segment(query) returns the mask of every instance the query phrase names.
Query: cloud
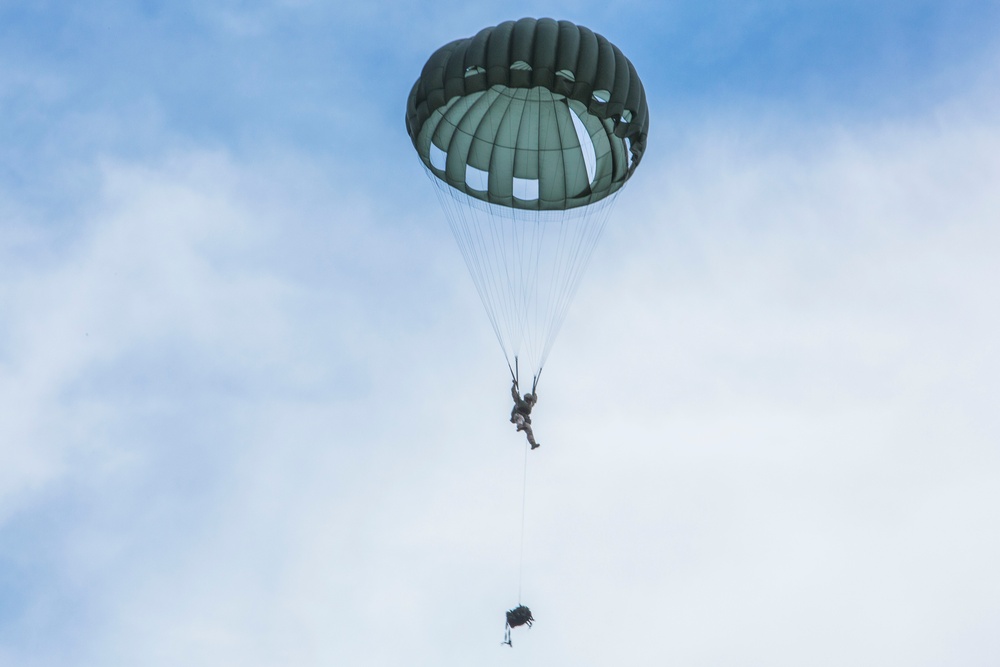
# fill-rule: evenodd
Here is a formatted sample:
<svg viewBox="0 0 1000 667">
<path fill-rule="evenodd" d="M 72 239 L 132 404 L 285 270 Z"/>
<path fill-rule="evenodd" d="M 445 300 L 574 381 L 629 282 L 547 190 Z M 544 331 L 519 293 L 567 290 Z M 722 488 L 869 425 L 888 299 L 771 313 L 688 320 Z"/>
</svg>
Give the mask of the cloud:
<svg viewBox="0 0 1000 667">
<path fill-rule="evenodd" d="M 624 611 L 607 632 L 617 637 L 666 635 L 662 644 L 623 649 L 609 641 L 603 659 L 645 663 L 660 658 L 695 664 L 842 664 L 864 654 L 869 664 L 944 664 L 959 653 L 982 665 L 998 648 L 983 629 L 998 617 L 997 580 L 988 564 L 1000 550 L 995 524 L 998 423 L 986 397 L 998 394 L 995 303 L 997 228 L 998 129 L 994 121 L 949 108 L 928 119 L 886 127 L 812 128 L 804 138 L 794 124 L 754 129 L 708 128 L 677 149 L 658 172 L 641 174 L 588 278 L 548 370 L 549 390 L 567 392 L 579 414 L 605 418 L 558 424 L 574 443 L 580 484 L 600 494 L 580 494 L 560 506 L 584 527 L 571 551 L 580 571 L 602 572 L 593 587 L 600 607 Z M 599 535 L 611 541 L 587 558 Z"/>
<path fill-rule="evenodd" d="M 103 160 L 92 173 L 99 187 L 67 216 L 42 221 L 24 204 L 0 237 L 0 559 L 3 563 L 0 659 L 15 664 L 401 664 L 495 664 L 511 658 L 500 645 L 503 610 L 517 604 L 523 442 L 507 423 L 506 369 L 443 221 L 404 185 L 409 211 L 300 153 L 235 156 L 195 149 L 142 160 Z M 643 169 L 627 190 L 549 361 L 535 423 L 543 447 L 529 458 L 523 595 L 539 620 L 534 629 L 515 631 L 516 656 L 527 664 L 955 664 L 985 664 L 996 652 L 997 471 L 995 266 L 999 129 L 994 121 L 955 107 L 910 122 L 881 126 L 736 125 L 710 118 Z"/>
<path fill-rule="evenodd" d="M 389 342 L 371 324 L 384 316 L 371 305 L 375 272 L 388 277 L 395 250 L 419 248 L 419 238 L 379 246 L 381 232 L 347 194 L 336 196 L 307 164 L 294 170 L 277 155 L 261 169 L 243 169 L 222 153 L 177 154 L 148 165 L 107 161 L 100 168 L 101 189 L 77 208 L 84 214 L 41 227 L 28 221 L 3 227 L 1 396 L 5 407 L 0 422 L 0 510 L 6 535 L 3 559 L 18 576 L 6 597 L 3 617 L 18 619 L 8 641 L 42 651 L 31 638 L 68 632 L 84 616 L 95 620 L 93 630 L 144 589 L 139 582 L 166 569 L 183 578 L 204 576 L 182 568 L 193 541 L 230 556 L 229 546 L 258 536 L 226 538 L 221 546 L 212 546 L 221 499 L 229 489 L 242 505 L 275 481 L 253 463 L 270 466 L 276 453 L 297 457 L 296 469 L 331 453 L 350 461 L 341 442 L 357 437 L 363 426 L 355 406 L 374 391 L 380 361 L 370 359 Z M 352 467 L 340 462 L 335 475 L 323 483 L 338 486 Z M 66 636 L 50 650 L 63 650 L 75 641 Z M 291 493 L 281 481 L 275 495 Z M 261 512 L 277 511 L 265 500 Z"/>
</svg>

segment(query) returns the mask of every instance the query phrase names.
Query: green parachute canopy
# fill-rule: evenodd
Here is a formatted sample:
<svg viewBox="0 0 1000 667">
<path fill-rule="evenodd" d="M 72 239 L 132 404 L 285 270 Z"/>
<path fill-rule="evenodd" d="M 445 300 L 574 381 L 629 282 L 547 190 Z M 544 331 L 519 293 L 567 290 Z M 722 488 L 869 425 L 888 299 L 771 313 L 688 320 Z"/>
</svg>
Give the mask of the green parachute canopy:
<svg viewBox="0 0 1000 667">
<path fill-rule="evenodd" d="M 406 125 L 411 140 L 438 193 L 452 229 L 510 367 L 528 369 L 538 376 L 617 194 L 636 169 L 644 154 L 649 123 L 644 88 L 631 62 L 605 37 L 567 21 L 525 18 L 481 30 L 475 36 L 447 43 L 429 58 L 407 101 Z"/>
<path fill-rule="evenodd" d="M 632 174 L 644 153 L 648 128 L 648 114 L 644 89 L 632 63 L 610 41 L 586 28 L 566 21 L 525 18 L 482 30 L 473 37 L 454 41 L 438 49 L 428 60 L 411 91 L 407 106 L 407 129 L 420 158 L 433 175 L 459 191 L 486 202 L 521 209 L 560 210 L 593 204 L 619 189 Z"/>
</svg>

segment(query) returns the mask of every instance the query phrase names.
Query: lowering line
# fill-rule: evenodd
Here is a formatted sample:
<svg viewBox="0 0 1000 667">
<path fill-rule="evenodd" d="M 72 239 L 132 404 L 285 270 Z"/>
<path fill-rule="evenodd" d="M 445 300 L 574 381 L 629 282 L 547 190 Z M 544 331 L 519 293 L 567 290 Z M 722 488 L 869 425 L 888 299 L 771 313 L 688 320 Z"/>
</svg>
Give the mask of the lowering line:
<svg viewBox="0 0 1000 667">
<path fill-rule="evenodd" d="M 522 503 L 519 557 L 518 594 L 518 606 L 522 605 L 521 604 L 523 573 L 524 551 L 525 518 L 526 512 L 526 484 L 527 470 L 528 452 L 529 446 L 526 441 L 524 459 L 522 483 Z"/>
<path fill-rule="evenodd" d="M 520 548 L 518 582 L 518 606 L 506 612 L 506 618 L 504 640 L 502 644 L 512 647 L 511 629 L 523 625 L 532 626 L 534 619 L 529 608 L 523 605 L 521 601 L 523 574 L 526 491 L 527 461 L 528 444 L 526 442 L 525 446 L 524 469 L 522 483 L 522 503 Z"/>
</svg>

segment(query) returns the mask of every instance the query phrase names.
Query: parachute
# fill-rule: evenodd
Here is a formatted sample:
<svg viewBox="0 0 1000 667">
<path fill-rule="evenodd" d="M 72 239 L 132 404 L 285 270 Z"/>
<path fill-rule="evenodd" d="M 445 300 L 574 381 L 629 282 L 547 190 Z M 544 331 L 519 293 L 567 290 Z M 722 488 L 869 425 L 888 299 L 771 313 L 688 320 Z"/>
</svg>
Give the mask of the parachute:
<svg viewBox="0 0 1000 667">
<path fill-rule="evenodd" d="M 515 381 L 519 364 L 537 380 L 619 192 L 639 164 L 646 148 L 648 116 L 644 89 L 632 63 L 605 37 L 567 21 L 525 18 L 481 30 L 475 36 L 447 43 L 430 57 L 409 94 L 406 116 L 407 131 L 438 196 Z"/>
</svg>

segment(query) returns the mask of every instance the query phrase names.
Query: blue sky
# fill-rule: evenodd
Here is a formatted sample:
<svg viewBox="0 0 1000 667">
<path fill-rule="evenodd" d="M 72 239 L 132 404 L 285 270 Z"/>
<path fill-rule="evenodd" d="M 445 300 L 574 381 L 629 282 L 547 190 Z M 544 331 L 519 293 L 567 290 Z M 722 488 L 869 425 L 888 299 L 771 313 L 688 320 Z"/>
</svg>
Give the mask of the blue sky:
<svg viewBox="0 0 1000 667">
<path fill-rule="evenodd" d="M 328 3 L 276 2 L 0 3 L 0 665 L 656 664 L 713 665 L 994 665 L 1000 652 L 1000 530 L 997 314 L 1000 152 L 1000 5 L 994 2 L 505 3 Z M 529 468 L 524 594 L 539 623 L 501 648 L 503 610 L 515 604 L 522 440 L 509 428 L 506 366 L 402 124 L 406 96 L 425 58 L 444 42 L 521 15 L 569 18 L 608 36 L 632 59 L 644 81 L 652 112 L 649 151 L 619 203 L 549 361 L 535 423 L 542 443 Z"/>
<path fill-rule="evenodd" d="M 56 3 L 4 3 L 5 108 L 16 129 L 6 172 L 18 176 L 49 155 L 146 152 L 184 141 L 253 153 L 271 145 L 305 147 L 326 155 L 355 151 L 370 159 L 395 153 L 400 143 L 398 91 L 411 85 L 413 62 L 445 41 L 512 16 L 530 15 L 541 9 L 599 23 L 612 41 L 630 43 L 630 56 L 641 69 L 659 118 L 669 119 L 710 108 L 784 107 L 789 114 L 819 118 L 916 114 L 969 83 L 992 58 L 992 28 L 1000 14 L 994 2 L 917 2 L 793 2 L 626 3 L 614 8 L 576 3 L 539 7 L 526 2 L 494 10 L 443 3 L 431 10 L 374 3 L 365 9 L 339 7 L 331 3 L 142 3 L 100 2 L 73 9 Z"/>
</svg>

